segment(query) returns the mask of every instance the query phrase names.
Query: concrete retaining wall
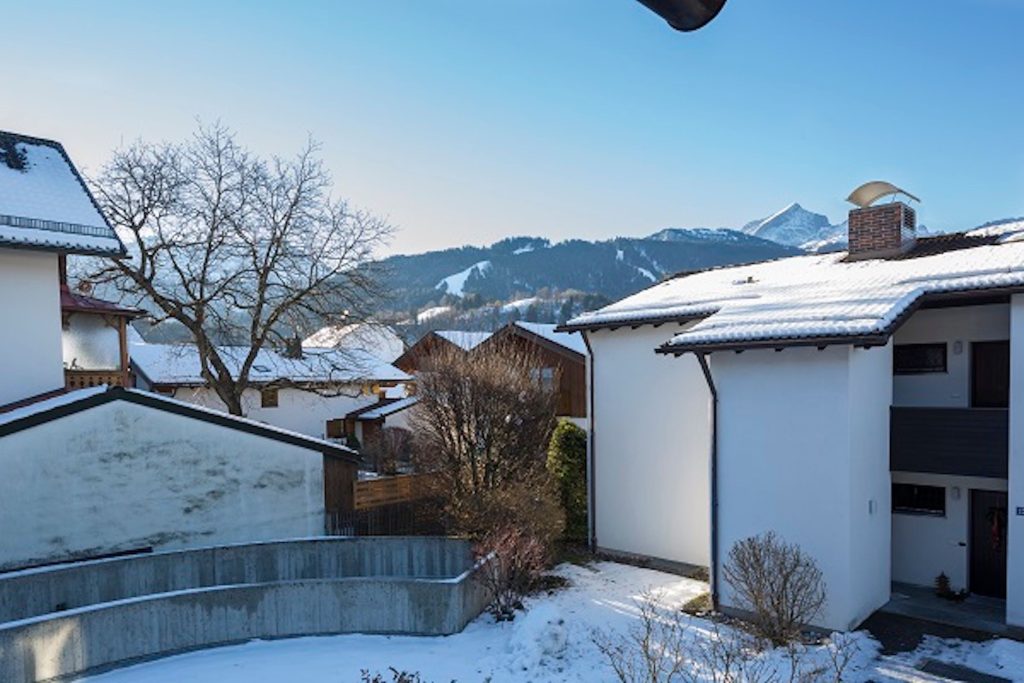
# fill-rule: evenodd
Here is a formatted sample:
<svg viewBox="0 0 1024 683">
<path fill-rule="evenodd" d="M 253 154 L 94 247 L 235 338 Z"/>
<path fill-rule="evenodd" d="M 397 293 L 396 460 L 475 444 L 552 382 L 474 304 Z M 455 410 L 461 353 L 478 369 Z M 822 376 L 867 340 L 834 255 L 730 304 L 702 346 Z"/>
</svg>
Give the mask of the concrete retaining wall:
<svg viewBox="0 0 1024 683">
<path fill-rule="evenodd" d="M 214 547 L 134 556 L 56 566 L 0 575 L 0 623 L 96 604 L 159 593 L 224 585 L 351 577 L 404 577 L 437 578 L 458 576 L 472 564 L 471 548 L 467 542 L 453 539 L 425 537 L 325 538 Z"/>
<path fill-rule="evenodd" d="M 79 675 L 171 653 L 251 639 L 354 632 L 429 635 L 457 633 L 483 610 L 488 600 L 486 590 L 475 580 L 469 545 L 461 541 L 432 538 L 365 538 L 357 539 L 320 539 L 216 548 L 85 563 L 66 567 L 0 576 L 0 599 L 6 614 L 21 614 L 21 620 L 0 624 L 0 681 L 12 683 L 67 680 Z M 54 599 L 75 595 L 84 606 L 49 615 Z"/>
</svg>

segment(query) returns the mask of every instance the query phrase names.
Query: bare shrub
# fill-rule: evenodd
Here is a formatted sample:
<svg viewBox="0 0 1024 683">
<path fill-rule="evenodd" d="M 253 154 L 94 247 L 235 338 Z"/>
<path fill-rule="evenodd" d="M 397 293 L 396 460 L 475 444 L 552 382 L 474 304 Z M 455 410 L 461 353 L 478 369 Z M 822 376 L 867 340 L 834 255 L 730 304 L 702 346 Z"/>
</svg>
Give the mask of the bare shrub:
<svg viewBox="0 0 1024 683">
<path fill-rule="evenodd" d="M 414 406 L 410 421 L 414 435 L 414 459 L 417 470 L 434 473 L 431 480 L 453 532 L 481 540 L 500 526 L 515 525 L 547 546 L 559 535 L 565 522 L 556 490 L 545 466 L 547 446 L 554 426 L 555 398 L 551 385 L 545 385 L 534 370 L 542 364 L 537 355 L 509 343 L 491 345 L 486 351 L 467 354 L 453 348 L 432 357 L 417 377 L 418 404 Z"/>
<path fill-rule="evenodd" d="M 639 623 L 625 635 L 595 634 L 595 645 L 608 662 L 621 683 L 780 683 L 778 673 L 769 659 L 762 657 L 761 642 L 754 636 L 741 630 L 725 628 L 715 621 L 691 621 L 682 611 L 659 609 L 655 594 L 646 593 L 638 600 Z"/>
<path fill-rule="evenodd" d="M 854 635 L 847 633 L 834 633 L 824 646 L 828 660 L 826 666 L 829 677 L 835 683 L 842 683 L 847 679 L 847 673 L 859 652 L 859 647 Z"/>
<path fill-rule="evenodd" d="M 639 623 L 623 636 L 599 632 L 593 638 L 596 647 L 605 658 L 621 683 L 668 683 L 687 680 L 684 675 L 687 658 L 688 624 L 682 612 L 658 610 L 656 595 L 646 591 L 638 601 Z"/>
<path fill-rule="evenodd" d="M 802 626 L 812 622 L 824 606 L 826 594 L 822 573 L 812 558 L 806 554 L 795 544 L 786 543 L 773 532 L 738 541 L 733 547 L 723 568 L 723 576 L 734 592 L 737 607 L 751 613 L 752 625 L 756 633 L 777 646 L 798 639 Z"/>
<path fill-rule="evenodd" d="M 779 683 L 779 675 L 770 660 L 761 656 L 764 650 L 762 642 L 754 635 L 738 629 L 728 629 L 713 621 L 707 621 L 705 632 L 691 639 L 686 656 L 691 662 L 686 681 L 710 681 L 714 683 Z"/>
<path fill-rule="evenodd" d="M 516 611 L 523 608 L 523 600 L 538 583 L 547 563 L 547 548 L 536 538 L 515 527 L 506 526 L 490 534 L 477 545 L 477 556 L 490 559 L 488 564 L 477 576 L 494 598 L 487 608 L 497 621 L 508 621 L 514 619 Z"/>
<path fill-rule="evenodd" d="M 387 475 L 395 475 L 399 473 L 401 466 L 408 463 L 410 459 L 412 435 L 409 430 L 399 427 L 384 427 L 381 431 L 379 437 L 366 444 L 363 450 L 363 457 L 368 460 L 377 473 Z"/>
<path fill-rule="evenodd" d="M 596 633 L 593 638 L 596 647 L 608 662 L 619 683 L 844 683 L 858 652 L 856 636 L 837 633 L 818 648 L 794 641 L 788 642 L 783 650 L 772 650 L 768 641 L 753 633 L 724 625 L 714 620 L 690 619 L 682 611 L 659 608 L 656 594 L 646 592 L 637 602 L 639 610 L 639 623 L 625 634 Z"/>
<path fill-rule="evenodd" d="M 425 683 L 418 672 L 408 672 L 403 670 L 399 670 L 393 667 L 389 667 L 388 671 L 391 677 L 386 677 L 379 672 L 371 674 L 368 669 L 361 670 L 361 683 Z"/>
</svg>

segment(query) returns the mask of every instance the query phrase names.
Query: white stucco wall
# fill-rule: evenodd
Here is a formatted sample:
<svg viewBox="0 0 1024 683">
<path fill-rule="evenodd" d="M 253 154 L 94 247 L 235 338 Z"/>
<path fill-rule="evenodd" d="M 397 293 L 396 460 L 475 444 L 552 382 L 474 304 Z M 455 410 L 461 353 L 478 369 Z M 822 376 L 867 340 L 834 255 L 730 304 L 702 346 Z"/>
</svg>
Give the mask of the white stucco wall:
<svg viewBox="0 0 1024 683">
<path fill-rule="evenodd" d="M 324 396 L 311 391 L 283 388 L 278 393 L 278 408 L 262 408 L 259 389 L 247 389 L 243 396 L 243 408 L 247 418 L 317 438 L 326 437 L 326 420 L 344 417 L 349 411 L 378 402 L 378 397 L 360 394 L 358 386 L 353 386 L 341 396 Z M 225 411 L 224 405 L 212 389 L 200 388 L 181 388 L 173 395 L 176 399 L 210 408 Z"/>
<path fill-rule="evenodd" d="M 974 341 L 995 341 L 1009 339 L 1009 306 L 1005 304 L 921 310 L 912 315 L 894 336 L 894 343 L 899 344 L 947 342 L 947 372 L 912 375 L 894 375 L 893 380 L 893 405 L 913 407 L 968 407 L 970 403 L 970 343 Z M 957 340 L 963 343 L 961 353 L 954 353 L 954 344 Z"/>
<path fill-rule="evenodd" d="M 1008 537 L 1007 622 L 1012 625 L 1024 627 L 1024 513 L 1024 441 L 1024 346 L 1024 295 L 1013 295 L 1011 302 L 1011 372 L 1009 414 L 1009 427 Z"/>
<path fill-rule="evenodd" d="M 0 320 L 4 321 L 0 327 L 0 405 L 61 388 L 64 384 L 62 360 L 59 279 L 56 254 L 0 248 Z"/>
<path fill-rule="evenodd" d="M 851 547 L 850 562 L 851 624 L 863 621 L 877 608 L 889 601 L 891 590 L 891 482 L 889 448 L 889 427 L 892 398 L 892 344 L 883 347 L 867 349 L 848 348 L 849 362 L 850 488 L 849 516 Z"/>
<path fill-rule="evenodd" d="M 816 625 L 838 629 L 852 628 L 889 599 L 889 528 L 888 413 L 891 397 L 891 347 L 862 350 L 839 346 L 818 350 L 814 348 L 715 353 L 712 358 L 712 369 L 719 392 L 719 523 L 720 559 L 724 561 L 734 542 L 772 530 L 785 540 L 796 543 L 814 558 L 824 575 L 828 593 L 827 604 Z M 720 585 L 722 604 L 737 606 L 728 584 Z"/>
<path fill-rule="evenodd" d="M 62 559 L 75 554 L 99 554 L 145 547 L 168 549 L 322 534 L 323 527 L 323 456 L 318 452 L 127 402 L 117 401 L 0 438 L 0 568 Z"/>
<path fill-rule="evenodd" d="M 120 369 L 120 342 L 118 328 L 108 325 L 102 316 L 86 314 L 71 314 L 68 320 L 68 328 L 63 331 L 62 337 L 63 359 L 64 367 L 86 370 L 111 370 Z"/>
<path fill-rule="evenodd" d="M 952 588 L 958 590 L 968 586 L 970 527 L 970 490 L 975 489 L 1000 491 L 1006 489 L 1006 481 L 997 479 L 916 473 L 892 472 L 892 482 L 945 487 L 946 512 L 945 516 L 892 513 L 892 572 L 894 581 L 932 587 L 938 574 L 944 573 L 949 577 Z"/>
<path fill-rule="evenodd" d="M 697 361 L 691 356 L 676 358 L 655 354 L 653 350 L 681 328 L 667 325 L 588 333 L 593 356 L 594 435 L 594 509 L 597 545 L 602 549 L 641 555 L 668 561 L 707 566 L 710 558 L 709 456 L 710 450 L 710 395 Z"/>
</svg>

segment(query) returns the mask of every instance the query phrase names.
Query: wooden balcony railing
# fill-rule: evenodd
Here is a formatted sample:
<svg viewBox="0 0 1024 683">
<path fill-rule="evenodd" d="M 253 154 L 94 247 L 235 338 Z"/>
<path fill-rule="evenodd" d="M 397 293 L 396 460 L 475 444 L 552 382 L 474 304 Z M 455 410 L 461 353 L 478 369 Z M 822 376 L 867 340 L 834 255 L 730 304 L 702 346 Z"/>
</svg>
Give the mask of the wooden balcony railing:
<svg viewBox="0 0 1024 683">
<path fill-rule="evenodd" d="M 1008 411 L 1004 408 L 926 408 L 892 407 L 890 426 L 890 470 L 999 478 L 1008 478 Z"/>
<path fill-rule="evenodd" d="M 130 386 L 128 374 L 119 370 L 65 370 L 65 387 L 70 390 L 94 387 L 103 385 L 114 386 Z"/>
</svg>

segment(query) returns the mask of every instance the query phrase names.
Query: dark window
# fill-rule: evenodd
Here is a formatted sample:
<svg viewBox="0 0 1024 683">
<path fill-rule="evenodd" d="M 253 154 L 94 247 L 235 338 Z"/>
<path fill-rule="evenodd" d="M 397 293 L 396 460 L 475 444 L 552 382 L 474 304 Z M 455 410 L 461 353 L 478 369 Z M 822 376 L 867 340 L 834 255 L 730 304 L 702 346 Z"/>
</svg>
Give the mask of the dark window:
<svg viewBox="0 0 1024 683">
<path fill-rule="evenodd" d="M 261 389 L 261 408 L 274 408 L 278 407 L 278 388 L 267 388 Z"/>
<path fill-rule="evenodd" d="M 971 347 L 971 407 L 1007 408 L 1009 403 L 1010 383 L 1010 350 L 1009 341 L 996 341 L 992 342 L 972 342 Z"/>
<path fill-rule="evenodd" d="M 893 483 L 892 488 L 892 510 L 896 513 L 944 516 L 946 507 L 945 500 L 945 487 L 910 484 L 901 484 Z"/>
<path fill-rule="evenodd" d="M 900 344 L 894 346 L 893 356 L 894 374 L 947 373 L 947 345 L 943 343 L 928 343 L 926 344 Z"/>
</svg>

